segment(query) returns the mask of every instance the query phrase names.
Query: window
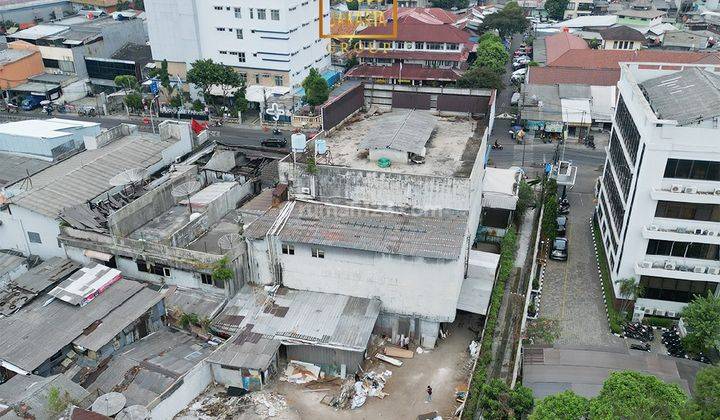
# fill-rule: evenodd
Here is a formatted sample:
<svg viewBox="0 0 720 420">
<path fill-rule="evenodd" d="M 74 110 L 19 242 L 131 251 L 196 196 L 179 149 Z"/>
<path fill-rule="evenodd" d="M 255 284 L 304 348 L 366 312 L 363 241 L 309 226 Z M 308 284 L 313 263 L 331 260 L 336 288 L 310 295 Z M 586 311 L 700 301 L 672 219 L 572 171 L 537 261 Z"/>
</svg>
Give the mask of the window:
<svg viewBox="0 0 720 420">
<path fill-rule="evenodd" d="M 276 21 L 280 20 L 280 11 L 276 9 L 271 9 L 271 19 Z"/>
<path fill-rule="evenodd" d="M 258 84 L 260 83 L 260 76 L 259 74 L 255 74 L 255 83 Z"/>
<path fill-rule="evenodd" d="M 151 272 L 149 264 L 146 261 L 142 260 L 136 260 L 136 262 L 137 268 L 139 272 Z"/>
<path fill-rule="evenodd" d="M 223 10 L 223 7 L 221 6 L 214 6 L 214 10 L 221 11 Z"/>
<path fill-rule="evenodd" d="M 312 248 L 312 257 L 319 258 L 323 258 L 325 257 L 324 250 L 322 250 L 318 248 Z"/>
<path fill-rule="evenodd" d="M 443 50 L 443 43 L 431 42 L 426 42 L 425 45 L 427 50 Z"/>
<path fill-rule="evenodd" d="M 619 139 L 615 130 L 612 131 L 610 146 L 610 160 L 618 178 L 618 181 L 622 188 L 623 196 L 627 201 L 629 194 L 630 186 L 632 179 L 632 175 L 625 156 L 622 150 Z"/>
<path fill-rule="evenodd" d="M 222 27 L 217 27 L 216 30 L 220 32 L 225 32 L 226 30 L 226 28 Z"/>
<path fill-rule="evenodd" d="M 613 41 L 613 49 L 617 49 L 618 47 L 618 41 Z"/>
<path fill-rule="evenodd" d="M 447 43 L 446 46 L 446 50 L 450 50 L 455 51 L 459 50 L 459 44 L 453 43 Z"/>
<path fill-rule="evenodd" d="M 239 52 L 238 55 L 239 62 L 243 63 L 246 62 L 245 52 Z"/>
<path fill-rule="evenodd" d="M 39 233 L 33 232 L 28 231 L 27 234 L 28 234 L 28 238 L 30 243 L 36 243 L 40 244 L 42 243 L 41 238 Z"/>
<path fill-rule="evenodd" d="M 170 268 L 168 267 L 162 267 L 162 275 L 166 277 L 170 277 L 171 273 Z"/>
<path fill-rule="evenodd" d="M 257 9 L 257 18 L 260 20 L 266 20 L 266 9 Z"/>
<path fill-rule="evenodd" d="M 696 160 L 668 159 L 664 174 L 665 178 L 693 179 L 698 180 L 720 181 L 720 162 Z"/>
<path fill-rule="evenodd" d="M 655 217 L 672 218 L 676 219 L 720 222 L 720 205 L 689 203 L 684 203 L 665 201 L 659 201 L 656 208 Z"/>
<path fill-rule="evenodd" d="M 694 281 L 659 277 L 641 276 L 640 285 L 644 291 L 642 297 L 650 299 L 655 299 L 682 302 L 688 302 L 692 300 L 695 295 L 700 295 L 705 296 L 708 292 L 715 293 L 717 283 L 698 281 Z"/>
<path fill-rule="evenodd" d="M 235 18 L 242 18 L 241 8 L 237 7 L 235 9 L 234 7 L 234 12 Z"/>
<path fill-rule="evenodd" d="M 219 51 L 219 54 L 223 55 L 227 55 L 229 53 L 226 51 Z"/>
<path fill-rule="evenodd" d="M 620 235 L 623 226 L 625 211 L 618 191 L 615 182 L 612 177 L 609 166 L 606 166 L 603 176 L 603 185 L 607 193 L 606 197 L 610 208 L 612 210 L 611 214 L 613 223 L 615 227 L 615 231 Z"/>
<path fill-rule="evenodd" d="M 255 9 L 254 8 L 250 8 L 249 11 L 250 15 L 250 19 L 254 19 L 254 13 Z"/>
<path fill-rule="evenodd" d="M 622 136 L 625 146 L 632 161 L 630 163 L 634 165 L 637 155 L 640 136 L 636 126 L 621 95 L 618 101 L 618 105 L 615 117 L 615 122 Z"/>
<path fill-rule="evenodd" d="M 415 49 L 420 50 L 422 50 L 424 47 L 424 42 L 415 42 Z"/>
<path fill-rule="evenodd" d="M 212 285 L 213 283 L 212 276 L 211 274 L 201 273 L 200 275 L 201 279 L 201 283 L 207 285 Z"/>
<path fill-rule="evenodd" d="M 239 73 L 239 75 L 243 83 L 245 84 L 247 80 L 247 73 Z"/>
<path fill-rule="evenodd" d="M 281 76 L 275 76 L 274 78 L 276 87 L 277 86 L 282 86 L 283 84 L 283 77 Z"/>
<path fill-rule="evenodd" d="M 294 255 L 295 253 L 294 247 L 293 245 L 283 244 L 282 247 L 282 254 L 290 255 Z"/>
<path fill-rule="evenodd" d="M 243 39 L 243 30 L 241 29 L 235 29 L 237 39 Z"/>
</svg>

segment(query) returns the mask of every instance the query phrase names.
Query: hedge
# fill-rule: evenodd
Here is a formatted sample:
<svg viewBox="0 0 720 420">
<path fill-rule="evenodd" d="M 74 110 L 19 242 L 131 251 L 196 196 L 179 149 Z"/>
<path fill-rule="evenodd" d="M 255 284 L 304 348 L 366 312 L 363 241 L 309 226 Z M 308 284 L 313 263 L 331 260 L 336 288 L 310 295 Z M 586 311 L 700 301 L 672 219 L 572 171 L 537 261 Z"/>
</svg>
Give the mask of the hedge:
<svg viewBox="0 0 720 420">
<path fill-rule="evenodd" d="M 611 278 L 603 242 L 599 227 L 596 219 L 593 219 L 593 233 L 598 255 L 602 286 L 608 313 L 608 318 L 610 330 L 614 333 L 619 334 L 622 332 L 622 327 L 623 317 L 617 310 L 614 305 L 614 292 Z"/>
<path fill-rule="evenodd" d="M 498 279 L 492 291 L 483 338 L 481 343 L 480 352 L 472 378 L 462 417 L 463 419 L 470 420 L 474 418 L 482 388 L 487 378 L 487 369 L 492 359 L 492 345 L 499 312 L 505 289 L 506 283 L 513 271 L 517 246 L 517 235 L 515 227 L 511 225 L 501 243 L 500 264 Z"/>
<path fill-rule="evenodd" d="M 668 329 L 674 326 L 675 320 L 671 318 L 652 316 L 645 315 L 643 319 L 643 324 L 656 327 L 660 327 Z"/>
</svg>

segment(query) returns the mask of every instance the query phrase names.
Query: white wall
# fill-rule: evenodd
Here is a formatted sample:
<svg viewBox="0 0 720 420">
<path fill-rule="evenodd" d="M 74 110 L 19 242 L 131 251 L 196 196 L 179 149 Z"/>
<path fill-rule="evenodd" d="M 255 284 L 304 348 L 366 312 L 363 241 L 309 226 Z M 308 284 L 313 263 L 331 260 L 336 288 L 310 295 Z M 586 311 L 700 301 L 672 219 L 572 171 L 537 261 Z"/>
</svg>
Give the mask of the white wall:
<svg viewBox="0 0 720 420">
<path fill-rule="evenodd" d="M 58 244 L 57 237 L 59 234 L 59 223 L 55 220 L 18 206 L 10 204 L 9 210 L 0 212 L 0 220 L 3 224 L 0 227 L 0 248 L 6 248 L 18 250 L 26 254 L 30 254 L 37 255 L 44 259 L 55 257 L 65 257 L 65 250 Z M 34 232 L 39 234 L 42 243 L 31 243 L 26 232 Z"/>
<path fill-rule="evenodd" d="M 211 293 L 221 295 L 225 295 L 225 289 L 218 288 L 211 285 L 202 284 L 199 273 L 194 273 L 170 267 L 170 276 L 166 277 L 158 275 L 152 273 L 142 272 L 137 269 L 137 265 L 135 261 L 129 258 L 121 257 L 116 257 L 117 268 L 122 271 L 123 275 L 129 277 L 157 284 L 163 282 L 168 285 L 175 285 L 182 288 L 191 289 L 199 289 Z"/>
<path fill-rule="evenodd" d="M 146 0 L 145 4 L 149 36 L 153 59 L 160 61 L 164 59 L 173 62 L 181 62 L 190 63 L 202 57 L 199 40 L 197 17 L 195 9 L 196 4 L 195 0 Z"/>
<path fill-rule="evenodd" d="M 182 376 L 178 381 L 182 379 L 182 384 L 167 395 L 161 395 L 149 403 L 147 407 L 151 412 L 151 418 L 154 420 L 170 420 L 183 410 L 212 383 L 212 374 L 208 363 L 202 361 Z"/>
</svg>

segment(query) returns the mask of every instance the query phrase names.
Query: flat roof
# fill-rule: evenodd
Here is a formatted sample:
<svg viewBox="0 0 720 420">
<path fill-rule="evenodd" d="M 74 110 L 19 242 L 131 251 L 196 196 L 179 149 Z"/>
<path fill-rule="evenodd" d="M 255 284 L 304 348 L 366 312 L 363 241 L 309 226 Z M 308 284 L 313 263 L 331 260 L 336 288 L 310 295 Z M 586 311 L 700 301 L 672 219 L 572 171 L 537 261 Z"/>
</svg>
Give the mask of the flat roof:
<svg viewBox="0 0 720 420">
<path fill-rule="evenodd" d="M 100 126 L 99 123 L 52 118 L 45 120 L 36 119 L 8 122 L 0 125 L 0 134 L 15 136 L 43 138 L 56 138 L 71 135 L 72 133 L 65 130 L 71 130 L 96 126 Z M 37 83 L 44 86 L 42 83 Z"/>
<path fill-rule="evenodd" d="M 520 177 L 518 170 L 508 169 L 504 169 L 488 167 L 486 169 L 485 176 L 483 180 L 483 207 L 499 208 L 515 210 L 518 198 L 518 185 Z"/>
<path fill-rule="evenodd" d="M 425 145 L 429 140 L 435 128 L 436 120 L 430 111 L 401 109 L 395 109 L 384 116 L 383 123 L 372 127 L 361 143 L 361 148 L 374 149 L 390 149 L 424 155 Z"/>
<path fill-rule="evenodd" d="M 86 150 L 41 171 L 31 176 L 31 187 L 9 198 L 11 203 L 53 218 L 57 217 L 64 208 L 76 206 L 93 199 L 112 188 L 109 182 L 111 178 L 128 169 L 135 168 L 147 168 L 161 161 L 163 151 L 178 141 L 174 138 L 160 140 L 158 135 L 136 132 L 111 142 L 103 147 L 95 150 Z"/>
<path fill-rule="evenodd" d="M 434 119 L 435 131 L 431 138 L 424 145 L 426 149 L 425 163 L 416 165 L 395 163 L 386 168 L 379 167 L 376 161 L 369 160 L 362 152 L 368 148 L 363 145 L 367 134 L 382 127 L 387 123 L 396 119 L 398 114 L 379 111 L 373 114 L 359 114 L 355 121 L 347 124 L 325 137 L 327 148 L 332 156 L 332 162 L 324 163 L 320 157 L 317 165 L 327 164 L 371 171 L 450 177 L 468 177 L 475 161 L 482 139 L 474 137 L 476 125 L 480 125 L 479 131 L 481 132 L 483 122 L 465 117 L 450 116 L 444 117 L 432 114 L 430 118 Z"/>
<path fill-rule="evenodd" d="M 470 250 L 469 254 L 467 276 L 463 281 L 457 306 L 458 309 L 486 316 L 500 258 L 499 254 L 475 250 Z"/>
<path fill-rule="evenodd" d="M 71 28 L 68 26 L 58 25 L 40 24 L 21 31 L 16 32 L 10 35 L 10 38 L 30 40 L 35 40 L 49 36 L 56 35 Z"/>
<path fill-rule="evenodd" d="M 636 18 L 644 18 L 651 19 L 666 15 L 667 13 L 663 11 L 653 9 L 647 10 L 625 9 L 614 12 L 615 15 Z"/>
<path fill-rule="evenodd" d="M 91 302 L 82 307 L 69 304 L 58 299 L 53 300 L 45 306 L 46 299 L 36 299 L 11 317 L 0 319 L 0 350 L 0 358 L 22 369 L 31 372 L 82 334 L 85 329 L 95 322 L 104 318 L 114 309 L 124 304 L 133 296 L 145 288 L 142 284 L 131 280 L 123 279 L 111 286 Z"/>
<path fill-rule="evenodd" d="M 52 165 L 52 162 L 32 157 L 23 156 L 0 152 L 0 177 L 0 189 L 48 167 Z"/>
<path fill-rule="evenodd" d="M 31 55 L 35 53 L 35 50 L 21 49 L 7 48 L 0 51 L 0 65 L 11 63 Z"/>
<path fill-rule="evenodd" d="M 674 120 L 681 126 L 712 118 L 720 115 L 720 76 L 696 67 L 686 67 L 685 69 L 671 74 L 647 80 L 640 84 L 651 107 L 659 119 Z"/>
<path fill-rule="evenodd" d="M 292 341 L 303 344 L 357 352 L 364 352 L 380 311 L 381 303 L 379 299 L 371 299 L 334 294 L 280 288 L 273 296 L 267 296 L 262 288 L 254 289 L 246 285 L 212 324 L 214 329 L 227 333 L 234 334 L 219 349 L 208 358 L 208 362 L 253 369 L 266 369 L 282 341 Z"/>
<path fill-rule="evenodd" d="M 454 260 L 461 255 L 464 242 L 468 213 L 461 211 L 442 210 L 442 215 L 426 216 L 345 206 L 337 206 L 313 202 L 293 201 L 269 211 L 245 229 L 245 237 L 252 239 L 263 239 L 278 218 L 285 218 L 276 236 L 282 241 L 289 243 L 312 244 L 398 255 Z M 289 213 L 281 213 L 286 207 Z"/>
</svg>

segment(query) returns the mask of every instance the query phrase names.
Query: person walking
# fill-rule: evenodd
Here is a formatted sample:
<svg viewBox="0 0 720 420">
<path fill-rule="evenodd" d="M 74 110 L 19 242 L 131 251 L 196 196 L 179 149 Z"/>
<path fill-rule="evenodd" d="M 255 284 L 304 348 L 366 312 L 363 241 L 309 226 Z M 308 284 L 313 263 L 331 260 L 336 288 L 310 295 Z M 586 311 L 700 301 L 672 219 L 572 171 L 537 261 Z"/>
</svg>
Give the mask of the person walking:
<svg viewBox="0 0 720 420">
<path fill-rule="evenodd" d="M 430 385 L 428 385 L 426 390 L 427 394 L 425 402 L 429 404 L 432 400 L 432 393 L 433 391 Z"/>
</svg>

